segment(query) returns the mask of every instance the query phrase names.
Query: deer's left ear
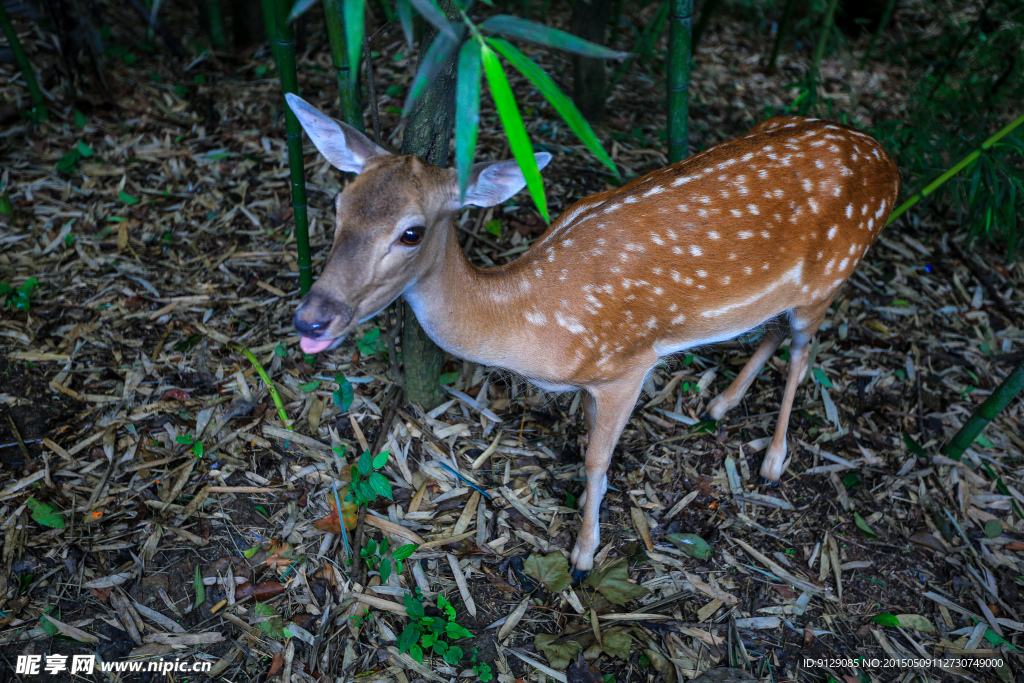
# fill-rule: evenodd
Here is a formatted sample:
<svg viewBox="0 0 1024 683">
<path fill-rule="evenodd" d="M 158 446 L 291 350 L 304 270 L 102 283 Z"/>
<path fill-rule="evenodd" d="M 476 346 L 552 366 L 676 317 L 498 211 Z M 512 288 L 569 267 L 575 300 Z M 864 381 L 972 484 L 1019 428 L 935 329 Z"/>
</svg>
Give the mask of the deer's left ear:
<svg viewBox="0 0 1024 683">
<path fill-rule="evenodd" d="M 473 166 L 467 188 L 465 199 L 461 206 L 473 205 L 483 207 L 495 206 L 512 197 L 526 186 L 526 180 L 515 160 L 498 161 L 477 163 Z M 552 155 L 546 152 L 539 152 L 534 154 L 538 168 L 542 170 L 551 161 Z"/>
<path fill-rule="evenodd" d="M 369 158 L 389 153 L 351 126 L 327 116 L 299 97 L 289 92 L 285 96 L 288 105 L 295 114 L 303 128 L 318 150 L 334 167 L 347 172 L 360 173 Z"/>
</svg>

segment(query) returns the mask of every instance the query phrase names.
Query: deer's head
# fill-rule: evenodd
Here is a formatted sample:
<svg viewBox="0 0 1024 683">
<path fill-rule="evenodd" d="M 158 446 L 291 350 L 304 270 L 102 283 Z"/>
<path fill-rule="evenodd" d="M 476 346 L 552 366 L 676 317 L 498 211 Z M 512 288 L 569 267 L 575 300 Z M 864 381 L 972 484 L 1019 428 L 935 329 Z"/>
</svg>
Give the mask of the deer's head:
<svg viewBox="0 0 1024 683">
<path fill-rule="evenodd" d="M 307 134 L 325 159 L 339 170 L 359 174 L 335 199 L 336 223 L 333 244 L 320 277 L 299 304 L 293 321 L 301 336 L 300 347 L 308 354 L 334 348 L 357 323 L 370 319 L 433 269 L 443 267 L 443 255 L 451 238 L 450 218 L 457 210 L 468 205 L 487 207 L 502 203 L 525 187 L 525 179 L 514 160 L 474 164 L 464 203 L 460 201 L 455 170 L 436 167 L 412 155 L 392 155 L 351 126 L 328 117 L 297 96 L 289 93 L 285 98 Z M 546 153 L 536 153 L 538 167 L 543 168 L 552 156 Z"/>
</svg>

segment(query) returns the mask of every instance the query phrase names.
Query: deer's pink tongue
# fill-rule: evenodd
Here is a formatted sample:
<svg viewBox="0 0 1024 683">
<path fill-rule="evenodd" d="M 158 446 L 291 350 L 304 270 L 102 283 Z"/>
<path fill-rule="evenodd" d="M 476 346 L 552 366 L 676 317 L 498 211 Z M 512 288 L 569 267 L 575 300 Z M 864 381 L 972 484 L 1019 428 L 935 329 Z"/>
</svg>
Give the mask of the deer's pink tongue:
<svg viewBox="0 0 1024 683">
<path fill-rule="evenodd" d="M 333 343 L 333 339 L 317 340 L 304 336 L 300 338 L 300 347 L 303 352 L 309 354 L 316 354 L 326 349 Z"/>
</svg>

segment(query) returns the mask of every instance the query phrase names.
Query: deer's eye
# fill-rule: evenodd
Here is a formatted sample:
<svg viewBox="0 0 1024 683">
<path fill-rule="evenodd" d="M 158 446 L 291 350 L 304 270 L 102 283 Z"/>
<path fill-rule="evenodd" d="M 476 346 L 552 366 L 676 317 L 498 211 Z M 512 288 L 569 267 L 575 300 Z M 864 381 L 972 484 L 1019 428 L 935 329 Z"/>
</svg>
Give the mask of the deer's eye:
<svg viewBox="0 0 1024 683">
<path fill-rule="evenodd" d="M 422 226 L 414 226 L 406 229 L 399 238 L 399 243 L 406 246 L 416 246 L 421 242 L 425 228 Z"/>
</svg>

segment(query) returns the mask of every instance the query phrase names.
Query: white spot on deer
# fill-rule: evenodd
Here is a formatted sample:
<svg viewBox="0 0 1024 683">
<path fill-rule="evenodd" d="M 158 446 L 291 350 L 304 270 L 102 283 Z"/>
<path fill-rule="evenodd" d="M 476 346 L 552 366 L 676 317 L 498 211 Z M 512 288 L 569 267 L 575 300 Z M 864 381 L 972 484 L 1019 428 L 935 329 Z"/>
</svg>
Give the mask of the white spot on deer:
<svg viewBox="0 0 1024 683">
<path fill-rule="evenodd" d="M 715 240 L 719 239 L 720 237 L 719 233 L 716 231 L 709 231 L 707 234 L 710 239 Z"/>
<path fill-rule="evenodd" d="M 694 198 L 701 203 L 706 205 L 711 203 L 711 198 L 706 195 L 701 195 Z"/>
<path fill-rule="evenodd" d="M 657 322 L 657 318 L 653 316 L 647 321 L 646 326 L 650 329 L 654 329 L 655 326 L 656 328 Z"/>
<path fill-rule="evenodd" d="M 872 230 L 874 226 L 874 218 L 869 218 L 867 223 L 867 227 Z"/>
<path fill-rule="evenodd" d="M 830 144 L 828 148 L 828 151 L 838 154 L 840 152 L 840 148 L 836 145 L 834 144 Z"/>
<path fill-rule="evenodd" d="M 753 215 L 759 215 L 759 210 L 756 204 L 748 204 L 747 207 L 748 211 Z"/>
<path fill-rule="evenodd" d="M 729 198 L 730 194 L 727 189 L 720 189 L 719 191 L 722 197 L 725 198 Z"/>
<path fill-rule="evenodd" d="M 803 188 L 805 192 L 809 193 L 813 192 L 813 185 L 812 181 L 808 178 L 804 178 L 801 182 Z"/>
<path fill-rule="evenodd" d="M 662 268 L 660 267 L 654 267 L 653 269 L 652 267 L 652 272 L 656 275 L 660 275 L 662 272 Z"/>
<path fill-rule="evenodd" d="M 664 245 L 665 243 L 663 239 L 656 233 L 651 232 L 651 241 L 658 245 Z"/>
<path fill-rule="evenodd" d="M 684 204 L 680 204 L 678 207 L 681 212 L 688 212 L 688 205 Z"/>
<path fill-rule="evenodd" d="M 724 285 L 728 285 L 730 282 L 730 277 L 728 276 L 723 276 L 720 280 L 721 284 Z"/>
<path fill-rule="evenodd" d="M 672 249 L 672 253 L 675 254 L 681 254 L 683 253 L 682 249 L 678 246 L 673 246 Z"/>
<path fill-rule="evenodd" d="M 879 152 L 877 147 L 871 150 L 874 157 L 879 160 L 881 159 Z"/>
<path fill-rule="evenodd" d="M 818 147 L 827 144 L 827 141 L 824 139 L 818 139 L 820 140 L 811 141 L 810 146 L 814 147 Z"/>
<path fill-rule="evenodd" d="M 850 259 L 848 258 L 844 258 L 840 263 L 837 270 L 841 272 L 845 270 L 850 261 Z"/>
<path fill-rule="evenodd" d="M 669 311 L 671 312 L 675 312 L 678 308 L 678 304 L 674 302 L 669 306 Z"/>
<path fill-rule="evenodd" d="M 674 281 L 678 283 L 680 280 L 680 274 L 677 270 L 672 270 L 671 269 L 670 274 L 673 280 Z"/>
<path fill-rule="evenodd" d="M 784 191 L 780 188 L 776 188 L 773 193 L 774 197 L 779 198 L 783 197 L 784 195 Z"/>
<path fill-rule="evenodd" d="M 858 245 L 854 244 L 851 244 L 851 246 L 848 252 L 851 256 L 852 255 L 856 252 Z"/>
<path fill-rule="evenodd" d="M 837 225 L 833 225 L 829 230 L 827 234 L 828 239 L 830 240 L 834 239 L 836 232 L 837 234 L 838 227 Z"/>
<path fill-rule="evenodd" d="M 819 212 L 819 208 L 817 202 L 812 198 L 808 200 L 808 204 L 811 209 L 813 213 L 817 214 Z"/>
<path fill-rule="evenodd" d="M 744 240 L 748 239 L 752 237 L 754 233 L 752 231 L 748 231 L 740 231 L 736 234 L 738 238 Z"/>
<path fill-rule="evenodd" d="M 567 279 L 568 274 L 568 270 L 566 269 L 562 269 L 559 278 L 559 280 L 563 281 Z"/>
<path fill-rule="evenodd" d="M 823 169 L 824 167 L 824 163 L 823 161 L 819 159 L 815 159 L 814 163 L 815 167 L 819 169 Z"/>
<path fill-rule="evenodd" d="M 628 243 L 624 245 L 625 250 L 631 252 L 642 252 L 646 249 L 642 245 L 634 243 Z"/>
<path fill-rule="evenodd" d="M 571 247 L 574 243 L 575 242 L 571 239 L 566 239 L 561 242 L 561 246 L 567 247 Z"/>
<path fill-rule="evenodd" d="M 554 248 L 550 247 L 548 247 L 547 252 L 548 256 L 547 260 L 550 262 L 554 262 L 555 258 L 555 253 Z"/>
<path fill-rule="evenodd" d="M 673 186 L 677 187 L 687 183 L 692 182 L 695 178 L 688 176 L 681 176 L 677 178 L 672 182 Z"/>
<path fill-rule="evenodd" d="M 840 128 L 836 126 L 831 124 L 828 124 L 824 126 L 825 129 L 834 130 L 841 130 Z"/>
<path fill-rule="evenodd" d="M 766 240 L 770 238 L 770 232 L 766 230 L 762 230 L 760 233 L 763 239 L 767 239 Z"/>
<path fill-rule="evenodd" d="M 689 250 L 691 255 L 696 257 L 697 256 L 701 256 L 703 253 L 702 249 L 697 245 L 690 245 Z"/>
<path fill-rule="evenodd" d="M 704 209 L 699 209 L 698 212 L 698 216 L 701 217 L 707 217 L 708 215 L 708 211 Z"/>
<path fill-rule="evenodd" d="M 707 277 L 707 273 L 706 271 L 701 269 L 694 272 L 699 278 L 703 278 Z"/>
<path fill-rule="evenodd" d="M 659 185 L 653 187 L 645 192 L 642 196 L 647 197 L 664 192 L 666 187 Z"/>
<path fill-rule="evenodd" d="M 852 204 L 848 204 L 847 208 L 846 206 L 845 214 L 848 219 L 852 218 L 853 210 L 853 206 Z"/>
<path fill-rule="evenodd" d="M 746 275 L 751 275 L 752 273 L 752 268 L 749 266 L 744 266 L 743 270 Z"/>
<path fill-rule="evenodd" d="M 732 216 L 737 217 L 741 217 L 743 212 L 737 209 L 730 209 L 730 212 Z"/>
<path fill-rule="evenodd" d="M 862 206 L 861 214 L 863 215 L 867 215 L 868 211 L 869 208 L 867 204 L 866 204 Z"/>
<path fill-rule="evenodd" d="M 621 203 L 616 203 L 611 205 L 604 209 L 603 213 L 606 214 L 613 212 L 617 209 L 621 207 Z"/>
<path fill-rule="evenodd" d="M 637 202 L 638 200 L 636 197 L 631 195 L 623 199 L 623 203 L 626 204 L 632 204 Z"/>
<path fill-rule="evenodd" d="M 844 177 L 852 175 L 853 173 L 847 166 L 843 165 L 842 164 L 840 171 L 840 175 Z"/>
<path fill-rule="evenodd" d="M 535 310 L 524 313 L 524 316 L 528 322 L 538 326 L 543 326 L 547 323 L 545 313 Z"/>
<path fill-rule="evenodd" d="M 684 314 L 680 314 L 673 318 L 670 324 L 677 325 L 682 324 L 686 318 Z"/>
<path fill-rule="evenodd" d="M 728 304 L 720 308 L 704 311 L 701 315 L 708 318 L 722 316 L 737 308 L 743 308 L 755 304 L 763 298 L 769 295 L 776 290 L 790 284 L 799 284 L 802 279 L 803 262 L 801 258 L 792 268 L 787 271 L 777 280 L 763 288 L 758 289 L 755 293 L 743 300 Z M 767 269 L 768 264 L 764 263 L 764 269 Z"/>
<path fill-rule="evenodd" d="M 841 193 L 841 187 L 837 184 L 835 185 L 834 185 L 832 189 L 832 193 L 834 197 L 839 197 Z"/>
<path fill-rule="evenodd" d="M 670 229 L 667 229 L 666 233 L 669 238 L 670 239 L 674 241 L 677 240 L 677 235 L 674 230 Z"/>
<path fill-rule="evenodd" d="M 730 252 L 729 257 L 728 255 L 728 260 L 736 260 L 737 256 L 735 252 Z"/>
<path fill-rule="evenodd" d="M 535 268 L 535 276 L 540 278 L 543 274 L 543 269 L 539 268 Z"/>
<path fill-rule="evenodd" d="M 664 292 L 663 288 L 659 287 L 654 287 L 653 290 L 654 294 L 658 296 L 661 296 Z"/>
<path fill-rule="evenodd" d="M 692 278 L 687 277 L 683 279 L 683 284 L 688 286 L 692 286 L 694 282 Z"/>
<path fill-rule="evenodd" d="M 875 218 L 880 218 L 883 214 L 887 205 L 886 200 L 883 199 L 880 206 L 878 210 L 875 214 Z"/>
<path fill-rule="evenodd" d="M 834 263 L 835 265 L 835 260 L 833 257 L 826 265 L 825 272 L 824 270 L 825 275 L 830 275 L 833 269 Z"/>
</svg>

